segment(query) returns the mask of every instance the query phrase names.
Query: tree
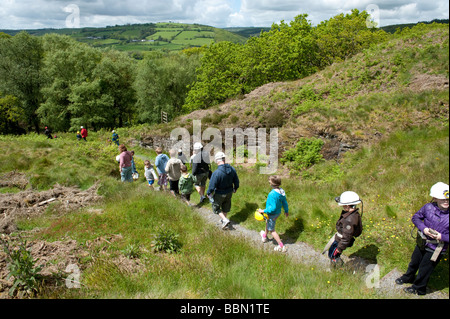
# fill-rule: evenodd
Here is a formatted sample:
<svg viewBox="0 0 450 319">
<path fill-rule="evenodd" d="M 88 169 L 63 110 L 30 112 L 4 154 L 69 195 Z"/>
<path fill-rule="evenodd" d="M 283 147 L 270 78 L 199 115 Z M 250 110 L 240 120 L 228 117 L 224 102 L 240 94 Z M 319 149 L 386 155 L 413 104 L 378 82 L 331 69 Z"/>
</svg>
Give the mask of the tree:
<svg viewBox="0 0 450 319">
<path fill-rule="evenodd" d="M 24 112 L 17 97 L 10 95 L 3 95 L 0 91 L 0 134 L 5 134 L 24 133 L 20 126 L 20 122 L 25 119 Z"/>
<path fill-rule="evenodd" d="M 367 19 L 370 15 L 365 11 L 360 12 L 355 8 L 350 14 L 340 14 L 328 20 L 322 22 L 315 28 L 314 33 L 315 40 L 317 44 L 318 56 L 319 61 L 318 66 L 322 68 L 335 62 L 342 61 L 354 55 L 363 49 L 368 47 L 372 44 L 383 41 L 387 39 L 387 33 L 380 29 L 372 29 L 367 26 Z"/>
<path fill-rule="evenodd" d="M 99 59 L 99 55 L 95 57 L 87 52 L 94 53 L 94 51 L 89 49 L 87 46 L 79 44 L 68 36 L 62 36 L 54 34 L 44 35 L 43 44 L 46 52 L 44 62 L 46 76 L 48 80 L 42 90 L 45 102 L 38 108 L 38 113 L 42 120 L 47 123 L 51 123 L 53 129 L 64 131 L 69 130 L 72 114 L 69 109 L 71 102 L 68 98 L 72 91 L 73 86 L 90 78 L 93 68 Z"/>
<path fill-rule="evenodd" d="M 195 81 L 191 87 L 186 99 L 186 103 L 183 108 L 187 112 L 202 108 L 206 108 L 220 103 L 224 101 L 229 97 L 234 96 L 242 92 L 240 83 L 242 75 L 242 45 L 224 41 L 218 43 L 212 44 L 208 50 L 206 51 L 201 59 L 201 66 L 198 70 Z"/>
<path fill-rule="evenodd" d="M 282 21 L 278 24 L 273 24 L 269 32 L 261 32 L 260 36 L 250 38 L 245 45 L 239 45 L 226 42 L 222 42 L 211 45 L 202 58 L 195 82 L 188 94 L 184 108 L 187 113 L 196 109 L 209 107 L 223 102 L 227 99 L 240 94 L 246 94 L 257 87 L 270 82 L 293 80 L 306 77 L 336 61 L 343 60 L 357 53 L 374 43 L 386 40 L 386 32 L 379 30 L 374 31 L 366 26 L 366 22 L 368 15 L 364 10 L 361 14 L 356 8 L 351 14 L 342 14 L 322 23 L 314 28 L 308 20 L 306 14 L 298 15 L 289 24 Z"/>
<path fill-rule="evenodd" d="M 71 123 L 72 130 L 82 125 L 89 125 L 95 129 L 100 128 L 112 128 L 117 126 L 122 127 L 125 123 L 130 124 L 132 119 L 133 109 L 135 102 L 135 93 L 133 88 L 134 78 L 134 67 L 133 62 L 126 54 L 113 50 L 103 52 L 102 57 L 92 72 L 91 79 L 86 79 L 86 81 L 73 85 L 69 100 L 71 104 L 68 108 L 72 114 Z"/>
<path fill-rule="evenodd" d="M 136 110 L 137 122 L 142 123 L 159 123 L 161 116 L 161 111 L 167 112 L 170 118 L 173 118 L 181 113 L 189 87 L 193 82 L 195 78 L 195 71 L 199 64 L 199 55 L 202 50 L 188 50 L 187 53 L 173 53 L 169 54 L 157 53 L 146 57 L 138 63 L 137 75 L 135 83 L 136 97 L 137 95 Z"/>
<path fill-rule="evenodd" d="M 43 46 L 45 50 L 44 65 L 44 70 L 46 81 L 42 89 L 44 101 L 40 106 L 37 112 L 42 121 L 52 126 L 54 130 L 66 131 L 71 128 L 74 108 L 70 106 L 73 102 L 69 99 L 75 87 L 82 85 L 86 82 L 92 81 L 94 69 L 101 60 L 102 55 L 100 51 L 78 42 L 67 36 L 52 34 L 43 36 Z M 71 129 L 75 130 L 78 128 L 74 127 Z"/>
<path fill-rule="evenodd" d="M 23 31 L 12 37 L 0 36 L 0 88 L 5 94 L 14 96 L 18 98 L 26 120 L 27 129 L 39 132 L 39 120 L 36 115 L 36 111 L 42 100 L 42 96 L 40 91 L 43 79 L 42 74 L 43 49 L 40 38 L 34 37 Z"/>
</svg>

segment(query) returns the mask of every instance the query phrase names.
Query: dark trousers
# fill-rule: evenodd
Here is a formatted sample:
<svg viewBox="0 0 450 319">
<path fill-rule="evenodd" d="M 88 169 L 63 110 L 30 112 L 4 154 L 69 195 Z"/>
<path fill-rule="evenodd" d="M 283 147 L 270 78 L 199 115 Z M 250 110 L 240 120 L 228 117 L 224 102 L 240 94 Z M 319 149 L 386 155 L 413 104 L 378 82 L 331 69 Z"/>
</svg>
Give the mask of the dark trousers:
<svg viewBox="0 0 450 319">
<path fill-rule="evenodd" d="M 174 181 L 169 180 L 170 190 L 171 191 L 175 194 L 179 194 L 179 182 L 178 180 Z"/>
<path fill-rule="evenodd" d="M 408 270 L 402 276 L 403 281 L 413 283 L 412 287 L 416 289 L 418 293 L 422 294 L 426 294 L 426 288 L 431 275 L 435 268 L 438 264 L 441 258 L 442 253 L 435 262 L 430 260 L 434 252 L 423 249 L 423 250 L 416 246 L 414 251 L 411 257 L 411 260 L 408 266 Z M 414 278 L 418 270 L 417 276 L 414 280 Z"/>
</svg>

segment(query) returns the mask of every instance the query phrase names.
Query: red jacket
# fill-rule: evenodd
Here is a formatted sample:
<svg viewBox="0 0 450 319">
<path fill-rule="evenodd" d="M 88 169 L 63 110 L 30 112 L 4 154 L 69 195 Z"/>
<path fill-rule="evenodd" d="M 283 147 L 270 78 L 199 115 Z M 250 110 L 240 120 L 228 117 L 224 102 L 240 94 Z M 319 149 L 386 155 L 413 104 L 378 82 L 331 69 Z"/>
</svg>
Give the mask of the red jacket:
<svg viewBox="0 0 450 319">
<path fill-rule="evenodd" d="M 80 132 L 82 137 L 85 138 L 88 136 L 88 133 L 86 128 L 82 128 Z"/>
</svg>

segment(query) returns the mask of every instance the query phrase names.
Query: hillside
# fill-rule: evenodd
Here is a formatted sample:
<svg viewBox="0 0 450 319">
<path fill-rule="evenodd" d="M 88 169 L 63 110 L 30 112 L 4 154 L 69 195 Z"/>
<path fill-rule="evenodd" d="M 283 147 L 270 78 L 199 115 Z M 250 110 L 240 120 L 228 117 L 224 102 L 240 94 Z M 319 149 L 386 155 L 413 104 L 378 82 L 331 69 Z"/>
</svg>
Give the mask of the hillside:
<svg viewBox="0 0 450 319">
<path fill-rule="evenodd" d="M 323 140 L 322 159 L 307 169 L 297 170 L 289 162 L 279 167 L 289 204 L 289 217 L 281 216 L 277 222 L 277 231 L 288 248 L 287 255 L 273 253 L 273 241 L 262 245 L 258 233 L 264 226 L 254 218 L 255 209 L 264 207 L 270 187 L 267 182 L 267 175 L 259 174 L 260 163 L 234 164 L 241 180 L 239 190 L 233 195 L 232 210 L 228 216 L 234 228 L 223 232 L 209 202 L 200 207 L 190 207 L 165 192 L 151 192 L 143 176 L 132 184 L 121 184 L 115 159 L 117 148 L 109 143 L 110 130 L 90 131 L 87 143 L 77 141 L 73 133 L 57 133 L 59 138 L 48 140 L 44 135 L 0 136 L 0 157 L 1 239 L 16 247 L 25 238 L 33 258 L 39 258 L 47 285 L 38 289 L 38 298 L 258 299 L 317 299 L 358 299 L 411 298 L 396 290 L 392 295 L 383 289 L 368 288 L 366 270 L 353 268 L 354 262 L 362 259 L 364 264 L 379 265 L 383 285 L 392 286 L 396 275 L 405 271 L 415 245 L 411 216 L 429 200 L 429 187 L 438 181 L 448 183 L 449 161 L 449 26 L 429 25 L 403 31 L 388 42 L 378 44 L 343 62 L 336 63 L 315 74 L 300 80 L 267 84 L 246 95 L 231 99 L 223 104 L 182 116 L 167 124 L 117 128 L 121 143 L 134 150 L 137 169 L 143 173 L 143 159 L 155 160 L 155 145 L 168 145 L 170 131 L 183 126 L 191 133 L 193 120 L 201 120 L 203 132 L 206 128 L 279 128 L 279 158 L 303 137 Z M 355 190 L 363 200 L 363 233 L 344 254 L 348 266 L 330 271 L 321 265 L 327 260 L 319 253 L 333 233 L 340 210 L 333 199 L 346 190 Z M 429 284 L 430 293 L 426 298 L 448 298 L 449 278 L 448 252 L 435 270 Z M 7 279 L 7 256 L 0 250 L 0 297 L 8 298 L 13 279 Z M 67 289 L 63 282 L 70 272 L 69 265 L 77 265 L 81 273 L 79 289 Z M 155 241 L 164 238 L 181 245 L 181 250 L 171 253 L 154 251 Z M 27 291 L 22 291 L 14 298 L 27 298 Z M 199 195 L 194 191 L 191 202 L 198 203 Z"/>
<path fill-rule="evenodd" d="M 184 126 L 189 127 L 194 119 L 202 119 L 202 125 L 223 128 L 228 127 L 279 128 L 280 142 L 280 153 L 294 146 L 300 137 L 319 137 L 325 140 L 323 152 L 326 159 L 336 159 L 343 144 L 353 149 L 377 142 L 396 131 L 418 127 L 436 125 L 443 126 L 448 120 L 448 90 L 449 86 L 448 63 L 448 25 L 437 25 L 433 27 L 416 28 L 391 41 L 381 44 L 363 52 L 342 63 L 337 63 L 316 74 L 300 80 L 267 84 L 243 96 L 206 110 L 201 110 L 182 116 L 170 123 L 171 127 Z"/>
<path fill-rule="evenodd" d="M 171 51 L 176 51 L 191 47 L 199 47 L 204 45 L 208 45 L 214 42 L 227 41 L 235 43 L 243 43 L 248 39 L 238 34 L 214 27 L 196 24 L 190 24 L 170 23 L 156 23 L 108 26 L 103 28 L 97 28 L 91 27 L 76 29 L 46 29 L 24 30 L 32 35 L 39 36 L 50 33 L 54 33 L 68 35 L 74 38 L 78 41 L 89 44 L 95 47 L 110 47 L 122 51 L 147 51 L 164 49 Z M 19 30 L 0 30 L 0 31 L 12 35 L 18 34 Z"/>
</svg>

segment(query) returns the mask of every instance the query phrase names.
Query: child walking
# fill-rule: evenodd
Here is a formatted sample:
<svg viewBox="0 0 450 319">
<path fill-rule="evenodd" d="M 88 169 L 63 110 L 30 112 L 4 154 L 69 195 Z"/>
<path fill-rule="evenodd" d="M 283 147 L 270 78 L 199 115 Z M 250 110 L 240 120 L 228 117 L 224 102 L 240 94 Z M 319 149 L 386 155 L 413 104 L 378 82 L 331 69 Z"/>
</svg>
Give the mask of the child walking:
<svg viewBox="0 0 450 319">
<path fill-rule="evenodd" d="M 169 181 L 170 189 L 171 193 L 175 196 L 179 194 L 179 180 L 181 176 L 181 171 L 180 169 L 182 164 L 181 160 L 177 158 L 177 154 L 176 150 L 172 149 L 169 151 L 170 157 L 170 158 L 165 167 L 165 170 L 167 174 Z"/>
<path fill-rule="evenodd" d="M 179 191 L 181 195 L 182 200 L 188 204 L 189 206 L 190 204 L 190 197 L 194 189 L 194 181 L 193 176 L 189 173 L 186 165 L 182 164 L 180 168 L 181 172 L 181 176 L 179 180 Z"/>
<path fill-rule="evenodd" d="M 274 175 L 269 177 L 269 184 L 271 185 L 272 189 L 268 196 L 266 203 L 266 207 L 264 210 L 260 209 L 259 210 L 260 213 L 266 213 L 268 217 L 266 221 L 266 225 L 265 230 L 260 231 L 262 242 L 268 242 L 267 236 L 269 231 L 278 244 L 274 249 L 275 251 L 286 252 L 287 250 L 286 246 L 282 242 L 278 234 L 275 230 L 276 219 L 280 216 L 281 212 L 281 208 L 283 208 L 286 217 L 288 217 L 288 205 L 285 192 L 281 187 L 281 179 L 278 175 Z"/>
<path fill-rule="evenodd" d="M 353 246 L 356 237 L 360 236 L 363 229 L 361 216 L 359 213 L 359 208 L 355 207 L 362 202 L 358 194 L 352 191 L 345 191 L 340 196 L 335 198 L 338 205 L 344 207 L 336 224 L 336 233 L 330 240 L 324 250 L 324 252 L 328 249 L 328 256 L 333 266 L 342 265 L 343 261 L 340 257 L 343 251 L 348 248 Z"/>
<path fill-rule="evenodd" d="M 412 221 L 418 230 L 417 238 L 418 242 L 412 254 L 406 273 L 395 280 L 396 284 L 401 285 L 407 283 L 412 283 L 411 287 L 407 287 L 403 290 L 410 294 L 425 295 L 428 282 L 433 271 L 440 261 L 444 252 L 447 250 L 449 241 L 449 185 L 441 182 L 438 182 L 430 188 L 430 195 L 432 198 L 432 202 L 428 203 L 413 215 Z"/>
<path fill-rule="evenodd" d="M 154 190 L 154 186 L 153 185 L 156 179 L 157 182 L 158 178 L 157 175 L 150 161 L 149 160 L 145 160 L 144 163 L 145 167 L 144 168 L 145 170 L 144 175 L 148 182 L 148 186 Z"/>
</svg>

